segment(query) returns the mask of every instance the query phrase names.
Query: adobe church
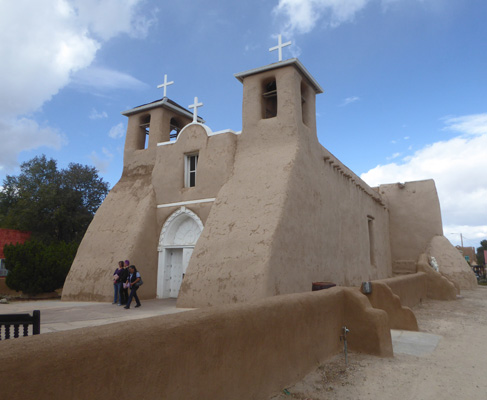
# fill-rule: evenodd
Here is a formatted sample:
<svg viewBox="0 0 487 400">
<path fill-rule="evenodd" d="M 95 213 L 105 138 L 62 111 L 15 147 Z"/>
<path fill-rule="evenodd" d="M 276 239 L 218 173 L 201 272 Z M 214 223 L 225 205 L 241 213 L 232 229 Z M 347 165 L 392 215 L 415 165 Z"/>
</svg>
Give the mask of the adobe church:
<svg viewBox="0 0 487 400">
<path fill-rule="evenodd" d="M 435 185 L 432 180 L 383 185 L 372 189 L 317 141 L 315 96 L 324 91 L 298 59 L 289 59 L 234 75 L 243 85 L 242 131 L 212 131 L 197 114 L 200 104 L 196 97 L 190 111 L 166 98 L 122 112 L 128 119 L 122 177 L 110 192 L 96 214 L 83 239 L 64 286 L 63 300 L 111 301 L 113 294 L 111 276 L 119 260 L 129 259 L 139 269 L 145 282 L 138 295 L 144 298 L 178 298 L 178 307 L 201 307 L 248 301 L 275 295 L 310 291 L 313 281 L 330 281 L 342 286 L 358 286 L 363 282 L 418 272 L 422 260 L 435 256 L 440 263 L 441 283 L 456 289 L 476 287 L 476 280 L 468 265 L 443 236 L 441 212 Z"/>
</svg>

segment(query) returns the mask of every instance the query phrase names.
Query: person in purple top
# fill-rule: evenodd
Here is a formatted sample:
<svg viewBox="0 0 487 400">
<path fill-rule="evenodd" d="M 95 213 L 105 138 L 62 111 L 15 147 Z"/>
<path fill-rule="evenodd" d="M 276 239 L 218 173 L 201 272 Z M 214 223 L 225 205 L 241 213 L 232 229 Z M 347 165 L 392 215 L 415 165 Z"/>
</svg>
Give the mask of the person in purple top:
<svg viewBox="0 0 487 400">
<path fill-rule="evenodd" d="M 112 304 L 116 304 L 121 305 L 120 289 L 122 285 L 122 282 L 120 278 L 121 272 L 122 274 L 124 264 L 123 261 L 118 261 L 118 266 L 113 275 L 114 295 L 114 300 Z"/>
</svg>

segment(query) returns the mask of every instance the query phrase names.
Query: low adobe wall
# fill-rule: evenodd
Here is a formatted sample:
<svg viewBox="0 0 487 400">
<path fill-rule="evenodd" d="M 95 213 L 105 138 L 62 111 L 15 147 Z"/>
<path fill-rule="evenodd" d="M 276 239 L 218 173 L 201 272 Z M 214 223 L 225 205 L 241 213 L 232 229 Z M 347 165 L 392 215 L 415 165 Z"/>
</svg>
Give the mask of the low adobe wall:
<svg viewBox="0 0 487 400">
<path fill-rule="evenodd" d="M 386 283 L 376 281 L 372 283 L 372 289 L 371 293 L 366 295 L 373 307 L 386 311 L 388 315 L 390 329 L 398 329 L 403 330 L 418 331 L 418 324 L 415 315 L 409 307 L 402 306 L 399 296 L 395 295 Z"/>
<path fill-rule="evenodd" d="M 9 384 L 2 386 L 2 397 L 10 399 L 87 399 L 102 398 L 131 399 L 135 398 L 177 400 L 209 399 L 218 400 L 263 399 L 300 379 L 320 362 L 342 350 L 340 338 L 342 326 L 346 325 L 350 330 L 348 341 L 350 350 L 384 356 L 392 356 L 392 346 L 387 315 L 384 311 L 373 309 L 366 297 L 356 290 L 348 288 L 333 288 L 317 292 L 273 297 L 250 303 L 205 309 L 102 326 L 47 334 L 0 342 L 0 365 L 9 366 L 2 371 L 2 380 Z"/>
<path fill-rule="evenodd" d="M 420 303 L 423 299 L 427 298 L 427 278 L 425 273 L 420 272 L 418 273 L 405 275 L 374 281 L 375 282 L 381 282 L 389 286 L 393 293 L 399 297 L 403 306 L 412 307 Z"/>
</svg>

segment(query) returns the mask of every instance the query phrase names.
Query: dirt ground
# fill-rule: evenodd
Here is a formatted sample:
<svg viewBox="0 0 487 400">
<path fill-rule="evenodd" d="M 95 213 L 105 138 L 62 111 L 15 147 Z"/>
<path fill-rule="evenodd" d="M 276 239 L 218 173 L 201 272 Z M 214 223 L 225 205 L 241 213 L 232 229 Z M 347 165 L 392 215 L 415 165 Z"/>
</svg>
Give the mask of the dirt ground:
<svg viewBox="0 0 487 400">
<path fill-rule="evenodd" d="M 306 400 L 332 399 L 341 400 L 383 400 L 387 399 L 412 400 L 487 400 L 487 287 L 480 286 L 475 290 L 462 292 L 462 298 L 447 302 L 427 300 L 413 309 L 418 321 L 420 331 L 442 336 L 438 345 L 432 353 L 420 356 L 415 356 L 396 353 L 393 358 L 380 358 L 361 354 L 349 353 L 349 367 L 345 368 L 344 356 L 341 354 L 328 361 L 306 376 L 302 381 L 291 387 L 283 389 L 282 393 L 271 398 L 271 400 L 297 399 Z"/>
</svg>

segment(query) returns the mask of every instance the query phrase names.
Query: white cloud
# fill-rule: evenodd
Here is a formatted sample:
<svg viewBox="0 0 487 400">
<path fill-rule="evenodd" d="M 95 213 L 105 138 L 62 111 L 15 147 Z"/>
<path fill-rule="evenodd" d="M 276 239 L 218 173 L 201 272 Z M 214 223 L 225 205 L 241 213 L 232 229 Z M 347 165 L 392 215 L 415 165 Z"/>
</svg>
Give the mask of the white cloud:
<svg viewBox="0 0 487 400">
<path fill-rule="evenodd" d="M 104 41 L 123 33 L 133 36 L 140 37 L 147 33 L 146 29 L 155 21 L 153 16 L 149 19 L 138 15 L 138 5 L 142 0 L 35 0 L 18 0 L 14 1 L 0 1 L 0 126 L 0 140 L 3 156 L 0 160 L 0 168 L 11 168 L 20 152 L 42 146 L 60 147 L 63 143 L 62 136 L 54 129 L 47 127 L 41 127 L 29 116 L 40 108 L 70 82 L 73 74 L 91 65 Z M 139 84 L 137 80 L 125 74 L 112 72 L 115 76 L 109 83 L 131 88 Z M 12 131 L 17 135 L 14 139 L 11 135 Z"/>
<path fill-rule="evenodd" d="M 322 25 L 334 28 L 343 23 L 353 21 L 356 15 L 370 3 L 376 2 L 380 2 L 383 11 L 386 12 L 391 8 L 390 5 L 394 3 L 406 2 L 406 0 L 304 0 L 279 0 L 278 5 L 274 7 L 273 12 L 278 18 L 282 17 L 284 22 L 281 30 L 291 36 L 293 33 L 304 34 L 312 31 L 320 21 Z M 416 0 L 426 6 L 435 2 L 432 0 Z"/>
<path fill-rule="evenodd" d="M 443 120 L 447 126 L 443 129 L 453 131 L 460 132 L 467 135 L 478 135 L 487 134 L 487 113 L 483 114 L 477 114 L 458 117 L 450 117 Z"/>
<path fill-rule="evenodd" d="M 108 116 L 108 115 L 105 111 L 99 112 L 93 108 L 88 118 L 93 120 L 107 118 Z"/>
<path fill-rule="evenodd" d="M 66 142 L 66 138 L 61 134 L 55 130 L 49 127 L 41 127 L 36 121 L 26 118 L 19 118 L 6 121 L 0 120 L 0 135 L 2 143 L 0 150 L 0 170 L 4 170 L 9 171 L 14 169 L 17 165 L 17 154 L 21 151 L 29 150 L 44 146 L 56 149 L 60 149 Z"/>
<path fill-rule="evenodd" d="M 279 0 L 278 4 L 273 11 L 277 16 L 283 15 L 286 19 L 284 30 L 288 32 L 294 32 L 302 34 L 310 32 L 321 18 L 326 18 L 326 24 L 332 27 L 337 26 L 344 22 L 352 20 L 357 12 L 361 10 L 370 0 Z"/>
<path fill-rule="evenodd" d="M 0 2 L 0 80 L 2 89 L 0 93 L 0 112 L 4 115 L 12 116 L 28 113 L 37 109 L 68 83 L 72 72 L 87 66 L 92 62 L 100 44 L 88 35 L 87 31 L 76 23 L 76 17 L 72 9 L 66 1 L 33 1 L 20 0 L 13 2 Z"/>
<path fill-rule="evenodd" d="M 402 154 L 398 152 L 395 153 L 391 156 L 386 158 L 389 160 L 391 160 L 397 158 Z"/>
<path fill-rule="evenodd" d="M 340 106 L 345 106 L 360 100 L 360 98 L 356 96 L 352 96 L 354 97 L 349 97 L 345 98 L 343 102 Z"/>
<path fill-rule="evenodd" d="M 361 175 L 361 176 L 371 187 L 383 183 L 401 182 L 434 178 L 435 180 L 442 209 L 443 220 L 444 226 L 463 226 L 467 227 L 463 233 L 467 236 L 472 236 L 479 231 L 485 232 L 487 228 L 487 182 L 484 178 L 485 172 L 485 152 L 487 148 L 487 113 L 444 119 L 447 129 L 461 134 L 449 140 L 437 142 L 427 146 L 404 159 L 402 164 L 392 163 L 385 165 L 380 165 Z"/>
<path fill-rule="evenodd" d="M 104 89 L 141 89 L 146 87 L 148 85 L 128 74 L 106 68 L 98 67 L 90 67 L 79 71 L 73 77 L 73 82 L 75 86 L 85 86 L 91 89 L 103 90 Z"/>
<path fill-rule="evenodd" d="M 97 152 L 93 151 L 90 156 L 90 158 L 92 162 L 98 171 L 99 171 L 103 174 L 108 172 L 108 168 L 113 158 L 113 154 L 107 149 L 104 146 L 102 149 L 103 156 L 99 156 Z"/>
<path fill-rule="evenodd" d="M 153 11 L 149 17 L 142 15 L 136 13 L 136 7 L 142 0 L 102 0 L 73 0 L 72 3 L 77 16 L 77 19 L 81 25 L 86 27 L 98 37 L 105 41 L 120 34 L 125 33 L 132 37 L 143 38 L 147 36 L 148 30 L 156 21 L 155 13 L 157 9 Z"/>
<path fill-rule="evenodd" d="M 121 138 L 124 136 L 125 132 L 125 128 L 123 123 L 119 123 L 111 128 L 108 135 L 109 135 L 110 138 L 116 139 Z"/>
</svg>

